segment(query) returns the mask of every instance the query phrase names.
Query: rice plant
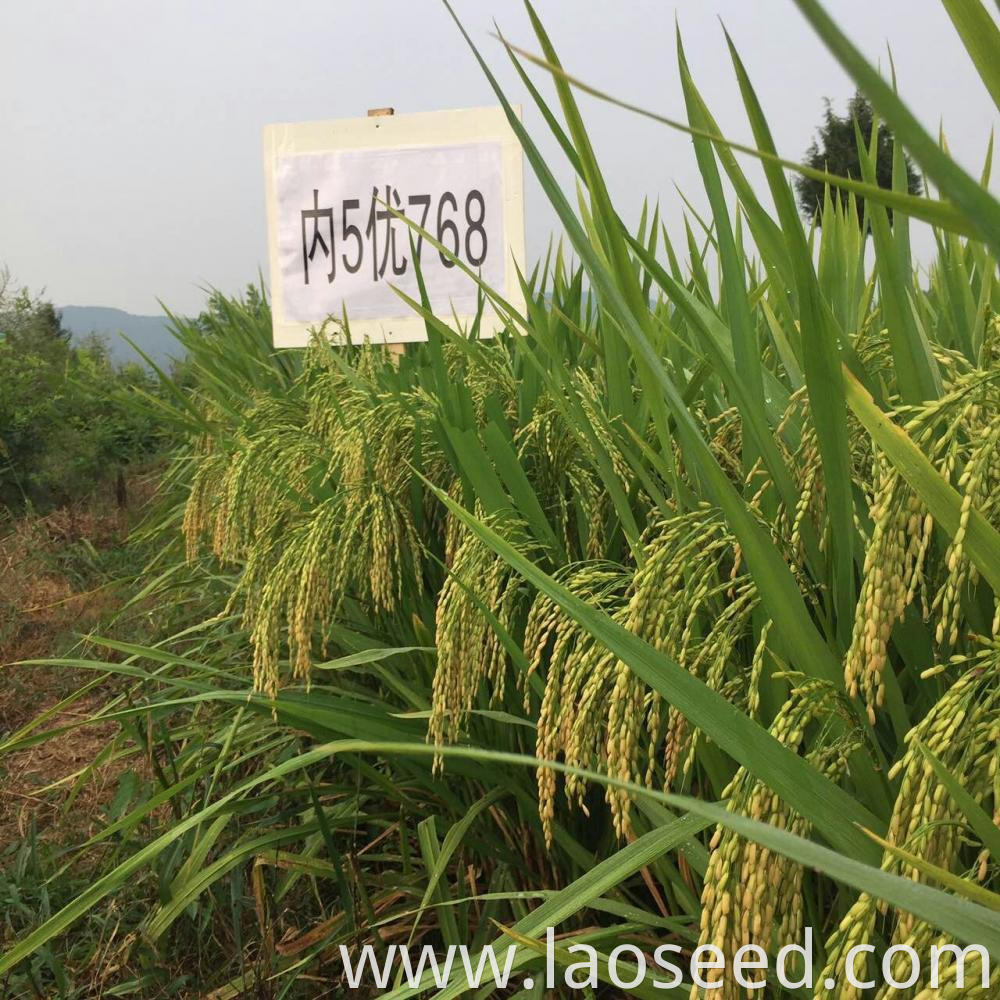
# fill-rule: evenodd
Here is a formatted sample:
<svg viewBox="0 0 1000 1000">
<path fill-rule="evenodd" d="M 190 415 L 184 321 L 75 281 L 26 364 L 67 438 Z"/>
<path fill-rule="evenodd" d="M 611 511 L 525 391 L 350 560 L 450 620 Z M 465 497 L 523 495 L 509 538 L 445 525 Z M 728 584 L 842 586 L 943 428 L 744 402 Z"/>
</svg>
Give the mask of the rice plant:
<svg viewBox="0 0 1000 1000">
<path fill-rule="evenodd" d="M 162 545 L 140 599 L 169 606 L 174 627 L 139 647 L 91 637 L 104 652 L 71 664 L 120 677 L 120 694 L 98 718 L 122 724 L 113 752 L 144 754 L 153 767 L 148 799 L 80 848 L 100 872 L 81 893 L 36 926 L 7 928 L 0 973 L 22 991 L 32 955 L 52 950 L 86 912 L 104 911 L 138 872 L 154 872 L 157 891 L 116 967 L 138 995 L 159 995 L 171 954 L 193 946 L 208 966 L 190 986 L 219 997 L 343 995 L 339 947 L 517 942 L 517 970 L 540 971 L 539 937 L 555 925 L 563 948 L 590 942 L 605 959 L 591 996 L 612 996 L 606 957 L 619 945 L 775 949 L 816 929 L 814 988 L 773 993 L 820 998 L 994 996 L 1000 988 L 1000 793 L 1000 285 L 1000 206 L 983 177 L 967 176 L 813 0 L 794 0 L 900 142 L 892 190 L 874 185 L 874 150 L 859 137 L 866 178 L 850 180 L 801 167 L 847 197 L 828 194 L 821 231 L 800 220 L 788 161 L 781 160 L 734 42 L 726 38 L 753 140 L 736 144 L 720 133 L 677 46 L 687 119 L 626 106 L 690 134 L 712 215 L 691 221 L 686 260 L 650 207 L 630 232 L 611 200 L 575 97 L 579 89 L 619 104 L 565 70 L 532 7 L 537 52 L 501 43 L 578 177 L 579 198 L 564 193 L 479 52 L 474 49 L 566 234 L 522 279 L 524 311 L 480 285 L 507 328 L 490 342 L 407 300 L 426 321 L 427 340 L 394 363 L 373 345 L 331 348 L 322 332 L 304 352 L 273 352 L 266 310 L 226 301 L 212 330 L 175 321 L 193 383 L 148 404 L 187 435 L 167 480 L 155 533 Z M 985 945 L 995 964 L 987 987 L 954 982 L 859 990 L 843 980 L 843 958 L 855 944 Z M 990 93 L 1000 95 L 1000 30 L 978 0 L 945 3 Z M 940 255 L 925 279 L 910 262 L 910 219 L 933 225 Z M 635 995 L 742 997 L 740 983 L 655 990 L 650 973 Z M 903 146 L 928 178 L 927 196 L 908 194 Z M 769 191 L 756 191 L 741 166 L 748 155 L 762 162 Z M 379 995 L 413 997 L 435 988 L 428 975 Z M 528 74 L 532 66 L 551 78 L 562 120 Z M 45 737 L 32 729 L 6 739 L 5 753 Z M 435 996 L 463 994 L 460 975 Z"/>
</svg>

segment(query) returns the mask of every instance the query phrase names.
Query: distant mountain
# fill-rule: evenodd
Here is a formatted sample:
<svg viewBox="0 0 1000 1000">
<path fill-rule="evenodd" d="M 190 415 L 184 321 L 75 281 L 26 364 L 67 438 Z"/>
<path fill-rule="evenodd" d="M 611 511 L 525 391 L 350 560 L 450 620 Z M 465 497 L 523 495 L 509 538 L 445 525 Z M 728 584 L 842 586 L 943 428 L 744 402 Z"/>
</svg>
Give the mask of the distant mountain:
<svg viewBox="0 0 1000 1000">
<path fill-rule="evenodd" d="M 182 353 L 180 345 L 168 331 L 168 320 L 163 316 L 136 315 L 114 308 L 94 306 L 65 306 L 60 308 L 61 321 L 64 328 L 72 333 L 74 341 L 78 341 L 93 333 L 99 334 L 108 344 L 114 362 L 142 361 L 141 357 L 122 336 L 123 334 L 131 340 L 158 365 L 169 364 L 169 359 L 178 357 Z"/>
</svg>

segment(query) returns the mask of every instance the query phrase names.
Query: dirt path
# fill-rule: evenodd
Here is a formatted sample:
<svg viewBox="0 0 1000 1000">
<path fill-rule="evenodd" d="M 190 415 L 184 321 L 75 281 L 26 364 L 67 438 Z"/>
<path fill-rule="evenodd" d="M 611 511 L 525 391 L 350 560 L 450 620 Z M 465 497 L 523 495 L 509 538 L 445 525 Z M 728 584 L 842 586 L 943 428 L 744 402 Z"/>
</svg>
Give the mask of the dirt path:
<svg viewBox="0 0 1000 1000">
<path fill-rule="evenodd" d="M 82 588 L 66 565 L 78 545 L 84 552 L 123 545 L 125 535 L 118 515 L 59 511 L 47 517 L 27 519 L 12 525 L 0 541 L 0 744 L 44 713 L 54 709 L 95 678 L 91 672 L 62 667 L 13 665 L 19 661 L 65 655 L 79 642 L 76 636 L 96 626 L 114 611 L 119 595 L 108 584 Z M 32 815 L 36 817 L 38 830 L 68 833 L 66 817 L 61 814 L 62 790 L 43 790 L 78 773 L 94 761 L 116 731 L 112 724 L 77 727 L 24 750 L 0 754 L 0 846 L 24 839 Z M 96 768 L 73 803 L 71 833 L 77 837 L 93 826 L 113 790 L 123 766 L 112 764 Z M 93 714 L 107 698 L 108 691 L 99 686 L 58 710 L 35 731 L 66 727 Z"/>
</svg>

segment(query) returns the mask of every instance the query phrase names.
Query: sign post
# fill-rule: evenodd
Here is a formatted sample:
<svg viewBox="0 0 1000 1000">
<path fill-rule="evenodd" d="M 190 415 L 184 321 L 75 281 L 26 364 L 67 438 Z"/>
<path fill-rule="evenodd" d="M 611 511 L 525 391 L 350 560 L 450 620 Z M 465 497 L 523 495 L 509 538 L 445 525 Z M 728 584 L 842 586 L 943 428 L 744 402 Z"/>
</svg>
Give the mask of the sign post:
<svg viewBox="0 0 1000 1000">
<path fill-rule="evenodd" d="M 417 257 L 432 309 L 448 323 L 472 324 L 479 304 L 479 285 L 452 259 L 451 254 L 512 303 L 523 303 L 517 272 L 524 258 L 522 149 L 501 108 L 395 115 L 390 107 L 371 110 L 365 118 L 264 127 L 263 137 L 274 340 L 275 347 L 301 347 L 321 327 L 334 343 L 345 343 L 344 316 L 353 342 L 372 341 L 399 351 L 404 343 L 426 339 L 426 325 L 393 290 L 393 285 L 414 299 L 419 298 L 416 276 Z M 488 302 L 481 318 L 479 336 L 492 336 L 503 324 Z M 416 234 L 395 213 L 411 219 L 450 252 L 446 254 Z"/>
</svg>

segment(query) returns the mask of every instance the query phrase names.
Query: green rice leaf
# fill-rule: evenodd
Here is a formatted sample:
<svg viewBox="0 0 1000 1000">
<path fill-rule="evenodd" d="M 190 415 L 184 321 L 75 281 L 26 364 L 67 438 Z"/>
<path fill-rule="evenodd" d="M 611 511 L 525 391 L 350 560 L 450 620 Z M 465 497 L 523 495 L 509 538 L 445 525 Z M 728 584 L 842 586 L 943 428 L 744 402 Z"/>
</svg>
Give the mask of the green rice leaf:
<svg viewBox="0 0 1000 1000">
<path fill-rule="evenodd" d="M 918 120 L 842 31 L 817 0 L 794 0 L 796 5 L 844 69 L 857 83 L 876 109 L 889 124 L 899 139 L 931 178 L 962 214 L 967 224 L 1000 255 L 1000 203 L 973 178 L 968 175 L 921 126 Z M 882 204 L 890 204 L 884 198 Z"/>
<path fill-rule="evenodd" d="M 995 104 L 1000 110 L 1000 27 L 979 0 L 941 0 Z"/>
</svg>

